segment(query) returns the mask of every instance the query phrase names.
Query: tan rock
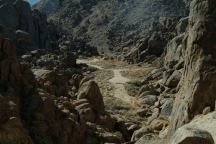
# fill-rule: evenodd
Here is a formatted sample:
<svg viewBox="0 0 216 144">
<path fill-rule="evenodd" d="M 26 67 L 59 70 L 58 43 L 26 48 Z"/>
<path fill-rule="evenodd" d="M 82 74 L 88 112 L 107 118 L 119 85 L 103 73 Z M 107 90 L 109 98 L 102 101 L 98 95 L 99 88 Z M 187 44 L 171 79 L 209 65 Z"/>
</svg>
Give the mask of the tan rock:
<svg viewBox="0 0 216 144">
<path fill-rule="evenodd" d="M 185 54 L 184 58 L 185 60 L 183 76 L 181 79 L 180 84 L 181 87 L 178 93 L 177 93 L 171 117 L 170 136 L 178 128 L 187 123 L 195 116 L 202 113 L 204 108 L 207 106 L 210 106 L 212 110 L 215 105 L 216 95 L 215 97 L 216 87 L 216 68 L 215 61 L 216 57 L 215 53 L 216 47 L 216 41 L 213 39 L 216 39 L 216 31 L 215 33 L 216 25 L 215 26 L 216 19 L 215 15 L 216 11 L 216 0 L 193 0 L 190 7 L 189 24 L 188 30 L 183 42 L 183 45 L 185 49 Z"/>
<path fill-rule="evenodd" d="M 176 131 L 171 140 L 171 144 L 175 144 L 181 141 L 184 141 L 185 143 L 186 144 L 186 142 L 190 141 L 194 142 L 191 144 L 195 144 L 195 142 L 202 144 L 201 143 L 201 142 L 204 144 L 214 144 L 215 141 L 216 143 L 216 135 L 215 131 L 216 127 L 216 112 L 213 112 L 206 115 L 201 115 L 197 116 L 189 123 L 181 127 Z M 196 142 L 199 141 L 200 139 L 200 142 Z"/>
<path fill-rule="evenodd" d="M 168 126 L 168 121 L 160 119 L 156 119 L 152 121 L 150 125 L 150 128 L 153 130 L 160 131 L 166 127 Z"/>
<path fill-rule="evenodd" d="M 90 81 L 83 83 L 79 90 L 78 95 L 78 100 L 81 99 L 86 98 L 89 102 L 94 111 L 95 111 L 99 114 L 104 112 L 105 110 L 104 111 L 104 106 L 103 97 L 97 84 L 95 84 L 97 83 L 93 81 Z"/>
</svg>

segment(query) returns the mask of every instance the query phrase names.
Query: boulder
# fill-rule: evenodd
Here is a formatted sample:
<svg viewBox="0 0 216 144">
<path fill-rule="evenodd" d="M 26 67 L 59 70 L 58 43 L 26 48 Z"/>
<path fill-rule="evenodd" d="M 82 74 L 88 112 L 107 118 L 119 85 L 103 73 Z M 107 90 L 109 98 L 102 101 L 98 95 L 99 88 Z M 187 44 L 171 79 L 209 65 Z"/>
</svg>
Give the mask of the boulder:
<svg viewBox="0 0 216 144">
<path fill-rule="evenodd" d="M 82 125 L 83 124 L 87 123 L 85 122 L 90 122 L 94 123 L 96 119 L 96 116 L 92 108 L 91 109 L 91 105 L 87 99 L 80 99 L 75 102 L 75 107 L 79 114 Z"/>
<path fill-rule="evenodd" d="M 191 128 L 187 127 L 188 128 L 182 128 L 178 129 L 174 136 L 173 136 L 171 141 L 170 144 L 199 144 L 197 143 L 202 144 L 214 144 L 214 141 L 212 137 L 209 133 L 205 131 L 197 130 L 196 128 L 192 128 L 191 126 Z"/>
<path fill-rule="evenodd" d="M 153 95 L 146 95 L 145 97 L 140 100 L 140 105 L 145 105 L 146 104 L 151 106 L 155 105 L 154 104 L 157 100 L 157 96 Z"/>
<path fill-rule="evenodd" d="M 152 121 L 150 125 L 150 127 L 151 129 L 156 131 L 160 131 L 168 126 L 168 121 L 166 120 L 160 119 L 156 119 Z"/>
<path fill-rule="evenodd" d="M 142 127 L 141 129 L 135 131 L 132 136 L 131 141 L 135 141 L 139 140 L 142 136 L 149 133 L 150 132 L 150 128 L 146 127 Z"/>
<path fill-rule="evenodd" d="M 51 94 L 58 96 L 63 96 L 67 95 L 68 86 L 68 82 L 66 81 L 66 77 L 62 74 L 57 74 L 56 72 L 49 70 L 38 69 L 34 69 L 34 74 L 39 83 L 39 86 L 43 89 L 50 93 Z"/>
<path fill-rule="evenodd" d="M 170 99 L 167 99 L 165 103 L 159 108 L 161 108 L 160 113 L 160 117 L 167 119 L 168 119 L 172 112 L 172 111 L 174 100 L 173 98 L 168 98 Z"/>
<path fill-rule="evenodd" d="M 201 115 L 197 116 L 189 123 L 179 128 L 172 137 L 170 143 L 171 144 L 177 144 L 181 143 L 183 144 L 187 144 L 191 142 L 193 144 L 199 143 L 208 144 L 214 144 L 214 143 L 216 140 L 215 127 L 216 129 L 216 121 L 215 116 L 216 118 L 216 112 L 213 112 L 206 115 Z"/>
<path fill-rule="evenodd" d="M 78 92 L 78 96 L 77 98 L 78 100 L 84 98 L 86 98 L 88 100 L 92 107 L 94 111 L 98 114 L 103 114 L 105 110 L 104 106 L 103 97 L 98 86 L 96 82 L 92 81 L 88 81 L 83 83 L 82 84 Z"/>
</svg>

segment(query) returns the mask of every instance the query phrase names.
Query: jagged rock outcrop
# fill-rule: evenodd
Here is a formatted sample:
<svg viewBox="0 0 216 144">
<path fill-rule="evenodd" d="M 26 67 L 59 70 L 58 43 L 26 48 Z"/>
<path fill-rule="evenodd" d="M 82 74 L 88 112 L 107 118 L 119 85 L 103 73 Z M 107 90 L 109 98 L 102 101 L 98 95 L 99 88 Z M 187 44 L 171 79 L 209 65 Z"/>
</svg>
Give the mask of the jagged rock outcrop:
<svg viewBox="0 0 216 144">
<path fill-rule="evenodd" d="M 11 31 L 12 31 L 17 34 L 15 35 L 5 35 L 4 33 L 0 32 L 4 37 L 7 37 L 17 42 L 18 49 L 19 47 L 18 52 L 21 54 L 28 50 L 31 50 L 36 48 L 45 49 L 51 48 L 51 40 L 48 35 L 49 35 L 48 28 L 47 30 L 47 25 L 46 16 L 40 12 L 35 10 L 32 13 L 29 3 L 25 1 L 21 0 L 2 0 L 0 4 L 1 5 L 0 12 L 0 24 Z"/>
<path fill-rule="evenodd" d="M 186 2 L 191 2 L 189 18 L 187 17 L 180 19 L 175 28 L 176 36 L 167 44 L 164 59 L 164 64 L 162 68 L 152 71 L 149 76 L 142 81 L 143 85 L 140 90 L 140 101 L 146 98 L 149 94 L 153 94 L 157 96 L 157 101 L 154 103 L 141 103 L 141 107 L 146 109 L 147 108 L 145 117 L 147 117 L 150 124 L 159 118 L 160 119 L 167 120 L 169 126 L 161 129 L 159 135 L 162 139 L 168 135 L 172 135 L 177 130 L 176 137 L 180 139 L 173 143 L 196 143 L 200 138 L 201 142 L 203 139 L 198 136 L 196 132 L 197 126 L 194 125 L 193 129 L 189 130 L 184 128 L 177 129 L 187 123 L 189 123 L 197 114 L 205 114 L 215 109 L 215 102 L 216 98 L 214 95 L 216 86 L 214 82 L 216 74 L 215 71 L 216 65 L 215 60 L 215 43 L 216 35 L 214 32 L 216 19 L 215 14 L 216 1 L 210 0 L 195 0 Z M 210 138 L 204 139 L 205 143 L 212 141 L 208 134 L 203 131 L 203 137 L 206 136 Z M 168 110 L 172 108 L 172 112 Z M 202 131 L 199 135 L 202 136 Z M 145 133 L 143 137 L 147 135 Z M 180 130 L 184 129 L 183 132 Z"/>
<path fill-rule="evenodd" d="M 67 81 L 65 76 L 49 70 L 45 70 L 39 69 L 34 71 L 34 75 L 35 75 L 40 87 L 42 88 L 51 94 L 55 95 L 56 96 L 63 96 L 67 95 L 67 94 L 69 87 L 68 81 Z"/>
<path fill-rule="evenodd" d="M 23 68 L 18 61 L 16 57 L 16 48 L 14 44 L 8 39 L 6 39 L 0 38 L 0 50 L 1 52 L 0 56 L 1 62 L 0 60 L 1 66 L 0 71 L 1 75 L 0 80 L 1 85 L 0 90 L 0 95 L 1 103 L 0 112 L 1 116 L 0 120 L 1 122 L 1 126 L 0 143 L 14 143 L 33 144 L 32 138 L 28 135 L 28 131 L 24 128 L 20 114 L 21 102 L 21 97 L 19 97 L 22 93 L 18 93 L 18 89 L 23 85 L 26 86 L 26 78 L 22 75 Z M 27 91 L 30 88 L 26 88 Z"/>
<path fill-rule="evenodd" d="M 158 20 L 151 25 L 151 28 L 144 37 L 145 37 L 134 42 L 122 47 L 123 55 L 120 56 L 122 57 L 121 59 L 128 62 L 129 63 L 133 63 L 146 62 L 151 61 L 158 57 L 160 57 L 165 50 L 165 47 L 169 40 L 170 40 L 175 36 L 176 32 L 176 31 L 175 27 L 179 17 L 160 17 Z"/>
<path fill-rule="evenodd" d="M 184 124 L 188 122 L 196 115 L 202 113 L 205 108 L 209 106 L 214 111 L 216 98 L 214 94 L 216 87 L 215 81 L 216 77 L 216 73 L 215 72 L 216 68 L 215 57 L 216 57 L 215 50 L 215 45 L 216 33 L 214 32 L 216 19 L 216 9 L 216 1 L 212 0 L 193 0 L 190 7 L 189 24 L 189 28 L 184 40 L 185 53 L 184 57 L 185 61 L 183 75 L 180 84 L 181 87 L 179 91 L 176 96 L 175 102 L 171 119 L 171 123 L 170 130 L 172 132 Z"/>
<path fill-rule="evenodd" d="M 84 83 L 80 86 L 80 91 L 78 93 L 78 99 L 80 99 L 84 98 L 88 99 L 88 100 L 93 107 L 92 107 L 96 113 L 97 112 L 99 114 L 105 113 L 103 112 L 105 111 L 104 106 L 103 97 L 101 93 L 97 84 L 93 81 L 89 81 Z"/>
</svg>

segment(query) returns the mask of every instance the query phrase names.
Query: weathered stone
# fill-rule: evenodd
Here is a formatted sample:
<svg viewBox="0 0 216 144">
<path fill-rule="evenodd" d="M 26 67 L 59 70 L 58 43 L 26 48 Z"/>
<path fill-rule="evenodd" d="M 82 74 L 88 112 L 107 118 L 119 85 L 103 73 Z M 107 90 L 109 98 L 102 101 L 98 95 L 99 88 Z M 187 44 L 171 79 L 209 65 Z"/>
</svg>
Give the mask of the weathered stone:
<svg viewBox="0 0 216 144">
<path fill-rule="evenodd" d="M 190 18 L 187 17 L 185 18 L 180 19 L 176 27 L 176 30 L 178 35 L 182 33 L 186 32 L 186 29 L 188 25 L 188 19 Z"/>
<path fill-rule="evenodd" d="M 168 126 L 168 121 L 161 119 L 156 119 L 152 121 L 150 125 L 150 128 L 153 130 L 160 131 L 166 127 Z"/>
<path fill-rule="evenodd" d="M 216 85 L 215 83 L 216 79 L 216 70 L 215 60 L 216 56 L 215 52 L 215 44 L 216 34 L 214 30 L 216 27 L 214 23 L 216 22 L 216 0 L 193 0 L 190 7 L 189 24 L 189 29 L 186 35 L 184 43 L 186 49 L 184 58 L 185 60 L 183 78 L 182 76 L 181 87 L 179 91 L 176 96 L 172 114 L 171 119 L 170 133 L 172 133 L 179 127 L 187 123 L 196 115 L 202 113 L 203 109 L 207 106 L 214 108 L 216 99 L 215 95 Z"/>
<path fill-rule="evenodd" d="M 161 106 L 160 117 L 162 117 L 168 119 L 172 112 L 172 111 L 174 100 L 173 98 L 169 98 L 171 99 L 167 99 L 165 103 Z"/>
<path fill-rule="evenodd" d="M 141 138 L 144 134 L 148 134 L 150 131 L 151 130 L 147 127 L 142 127 L 142 128 L 134 132 L 133 137 L 132 135 L 131 141 L 136 141 Z"/>
<path fill-rule="evenodd" d="M 204 144 L 214 144 L 214 141 L 211 135 L 206 131 L 199 130 L 195 128 L 189 127 L 185 127 L 183 128 L 179 128 L 175 134 L 172 138 L 170 144 L 199 144 L 197 143 Z"/>
<path fill-rule="evenodd" d="M 143 104 L 152 105 L 150 106 L 154 105 L 154 104 L 157 100 L 157 96 L 153 95 L 148 95 L 146 96 L 140 100 L 140 105 L 145 105 Z"/>
<path fill-rule="evenodd" d="M 78 99 L 80 99 L 84 98 L 88 99 L 88 100 L 92 107 L 94 111 L 98 113 L 99 114 L 103 113 L 104 111 L 104 106 L 103 97 L 97 84 L 93 81 L 89 81 L 87 82 L 86 82 L 82 84 L 78 93 Z"/>
</svg>

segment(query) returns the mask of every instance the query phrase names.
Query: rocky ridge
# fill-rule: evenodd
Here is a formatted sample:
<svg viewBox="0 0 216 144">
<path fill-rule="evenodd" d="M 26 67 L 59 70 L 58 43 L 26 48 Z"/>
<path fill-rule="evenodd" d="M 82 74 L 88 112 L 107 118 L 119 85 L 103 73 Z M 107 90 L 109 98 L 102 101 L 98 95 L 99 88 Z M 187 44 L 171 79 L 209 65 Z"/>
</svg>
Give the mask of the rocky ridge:
<svg viewBox="0 0 216 144">
<path fill-rule="evenodd" d="M 149 36 L 154 32 L 159 31 L 163 29 L 169 29 L 169 25 L 173 22 L 174 19 L 178 19 L 187 15 L 186 4 L 181 0 L 169 1 L 159 0 L 135 0 L 137 1 L 129 0 L 101 0 L 93 0 L 89 1 L 83 0 L 61 0 L 42 0 L 33 7 L 39 9 L 42 11 L 48 13 L 48 18 L 55 21 L 58 25 L 62 25 L 71 32 L 74 37 L 84 39 L 92 46 L 97 48 L 101 53 L 105 52 L 106 53 L 110 51 L 116 51 L 124 46 L 132 43 L 138 39 Z"/>
</svg>

